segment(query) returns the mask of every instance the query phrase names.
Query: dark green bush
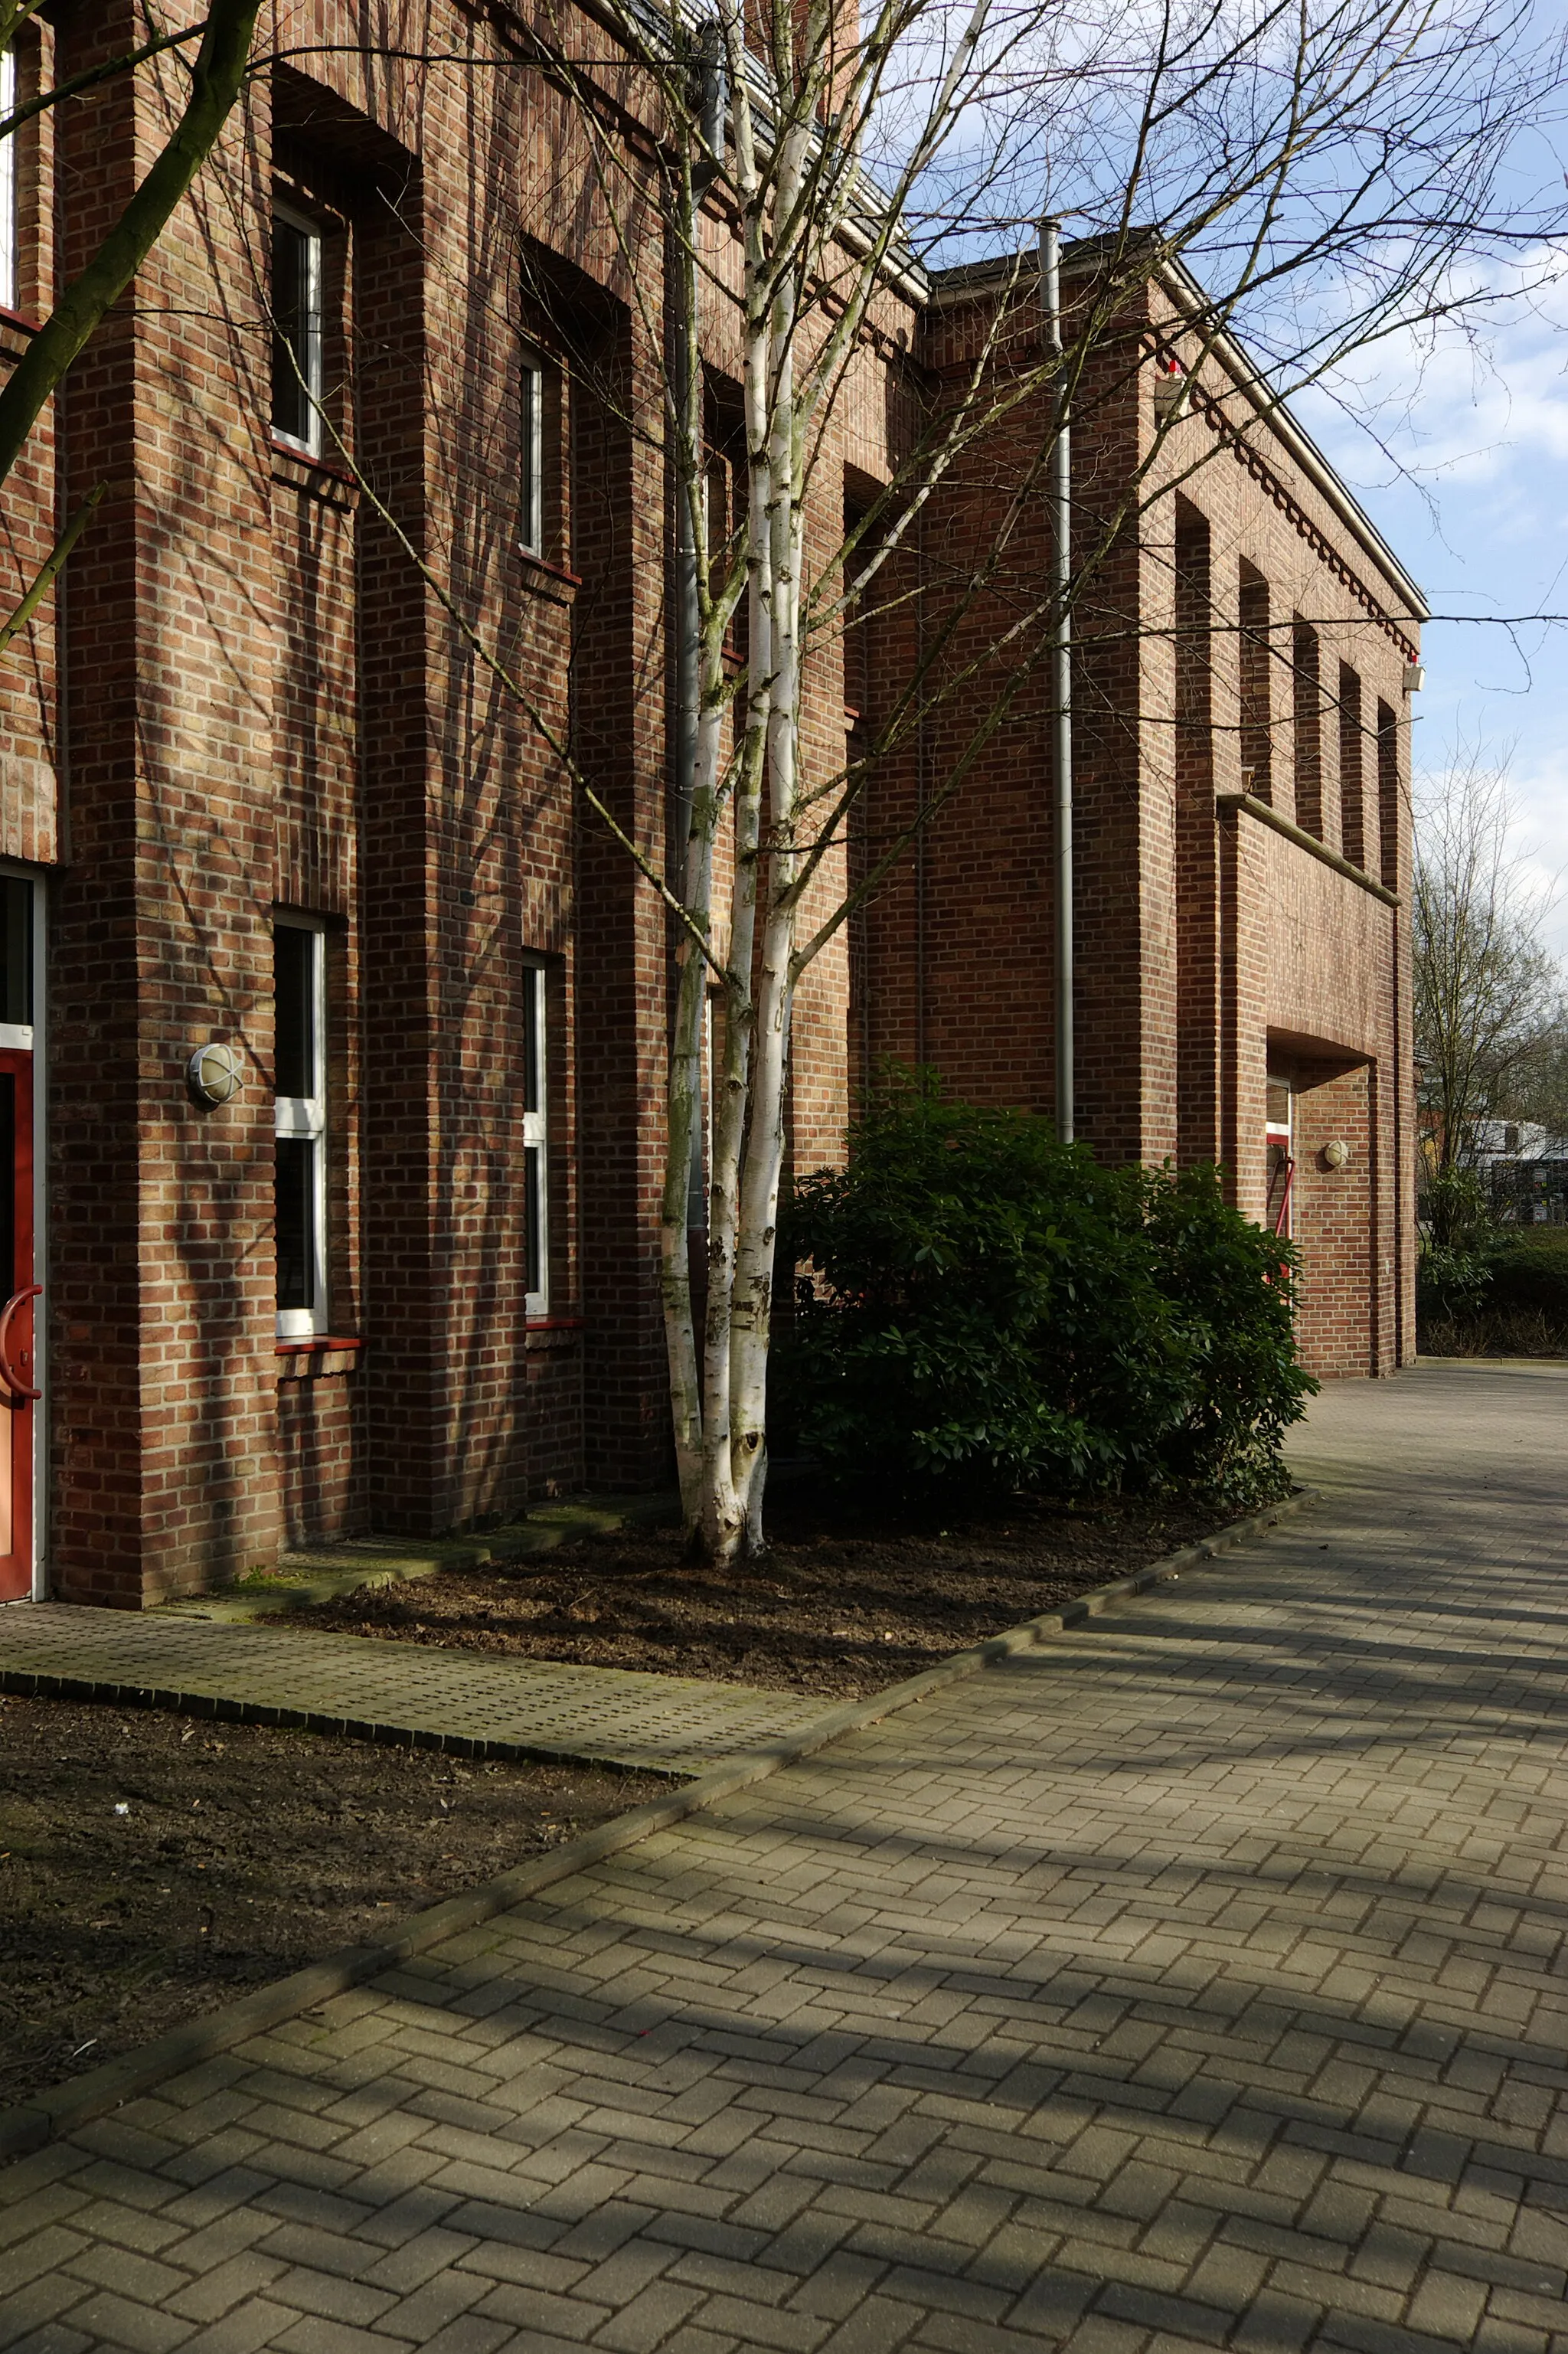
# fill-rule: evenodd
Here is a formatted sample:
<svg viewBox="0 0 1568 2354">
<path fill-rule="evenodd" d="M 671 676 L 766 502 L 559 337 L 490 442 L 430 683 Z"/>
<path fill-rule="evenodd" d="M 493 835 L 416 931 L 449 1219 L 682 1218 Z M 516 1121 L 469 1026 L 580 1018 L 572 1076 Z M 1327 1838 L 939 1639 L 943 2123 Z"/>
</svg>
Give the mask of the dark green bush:
<svg viewBox="0 0 1568 2354">
<path fill-rule="evenodd" d="M 1555 1325 L 1568 1334 L 1568 1228 L 1540 1227 L 1502 1230 L 1488 1254 L 1489 1275 L 1486 1304 L 1500 1310 L 1543 1314 L 1549 1325 Z"/>
<path fill-rule="evenodd" d="M 1420 1325 L 1431 1322 L 1451 1323 L 1476 1315 L 1486 1305 L 1490 1289 L 1491 1266 L 1488 1255 L 1480 1249 L 1429 1242 L 1421 1253 L 1417 1267 L 1417 1308 Z"/>
<path fill-rule="evenodd" d="M 1493 1229 L 1489 1235 L 1463 1250 L 1428 1241 L 1417 1266 L 1418 1347 L 1433 1354 L 1568 1354 L 1568 1229 L 1542 1227 Z"/>
<path fill-rule="evenodd" d="M 1446 1168 L 1425 1171 L 1422 1181 L 1420 1208 L 1422 1223 L 1432 1245 L 1442 1250 L 1469 1252 L 1483 1248 L 1492 1231 L 1491 1211 L 1481 1180 L 1474 1170 L 1452 1164 Z"/>
<path fill-rule="evenodd" d="M 925 1078 L 895 1083 L 858 1125 L 847 1171 L 810 1176 L 798 1185 L 780 1237 L 787 1264 L 807 1267 L 775 1367 L 781 1419 L 831 1472 L 909 1490 L 933 1485 L 1049 1489 L 1196 1487 L 1249 1501 L 1283 1490 L 1280 1437 L 1314 1385 L 1294 1359 L 1290 1250 L 1225 1206 L 1213 1170 L 1182 1174 L 1100 1167 L 1085 1147 L 1062 1147 L 1041 1118 L 951 1104 Z"/>
</svg>

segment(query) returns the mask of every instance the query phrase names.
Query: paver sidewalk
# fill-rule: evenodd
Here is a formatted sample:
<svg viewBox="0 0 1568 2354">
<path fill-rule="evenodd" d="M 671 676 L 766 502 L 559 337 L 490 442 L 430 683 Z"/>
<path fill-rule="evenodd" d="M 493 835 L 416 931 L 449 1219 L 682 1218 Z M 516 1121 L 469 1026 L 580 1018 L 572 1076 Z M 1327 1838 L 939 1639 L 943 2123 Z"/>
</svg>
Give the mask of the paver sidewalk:
<svg viewBox="0 0 1568 2354">
<path fill-rule="evenodd" d="M 821 1698 L 719 1681 L 505 1658 L 357 1637 L 70 1606 L 25 1604 L 0 1611 L 0 1689 L 148 1698 L 171 1708 L 222 1702 L 256 1719 L 424 1741 L 477 1755 L 553 1755 L 692 1775 L 801 1728 L 823 1712 Z"/>
<path fill-rule="evenodd" d="M 1568 1984 L 1562 1959 L 1568 1905 L 1568 1370 L 1433 1368 L 1320 1400 L 1300 1459 L 1330 1500 L 1250 1550 L 913 1707 L 146 2097 L 0 2176 L 0 2344 L 58 2354 L 111 2349 L 301 2354 L 729 2354 L 738 2349 L 807 2354 L 1177 2354 L 1184 2349 L 1568 2354 Z"/>
</svg>

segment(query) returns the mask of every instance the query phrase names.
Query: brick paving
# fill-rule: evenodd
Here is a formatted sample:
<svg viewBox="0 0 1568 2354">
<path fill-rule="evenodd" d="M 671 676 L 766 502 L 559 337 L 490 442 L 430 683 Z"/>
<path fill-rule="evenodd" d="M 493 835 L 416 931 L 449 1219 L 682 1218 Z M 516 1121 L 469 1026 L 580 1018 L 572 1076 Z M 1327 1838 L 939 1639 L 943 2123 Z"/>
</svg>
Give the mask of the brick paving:
<svg viewBox="0 0 1568 2354">
<path fill-rule="evenodd" d="M 344 1635 L 212 1622 L 171 1612 L 142 1614 L 78 1606 L 21 1604 L 0 1612 L 0 1689 L 140 1701 L 198 1712 L 216 1703 L 230 1715 L 379 1737 L 413 1739 L 475 1756 L 557 1755 L 690 1775 L 799 1730 L 824 1712 L 821 1698 L 663 1674 L 499 1658 Z"/>
<path fill-rule="evenodd" d="M 0 2176 L 0 2345 L 53 2354 L 110 2349 L 287 2354 L 726 2354 L 1177 2353 L 1182 2349 L 1568 2354 L 1568 1985 L 1561 1963 L 1568 1900 L 1567 1368 L 1434 1368 L 1321 1400 L 1299 1458 L 1330 1499 L 1253 1548 L 910 1709 L 133 2104 Z"/>
</svg>

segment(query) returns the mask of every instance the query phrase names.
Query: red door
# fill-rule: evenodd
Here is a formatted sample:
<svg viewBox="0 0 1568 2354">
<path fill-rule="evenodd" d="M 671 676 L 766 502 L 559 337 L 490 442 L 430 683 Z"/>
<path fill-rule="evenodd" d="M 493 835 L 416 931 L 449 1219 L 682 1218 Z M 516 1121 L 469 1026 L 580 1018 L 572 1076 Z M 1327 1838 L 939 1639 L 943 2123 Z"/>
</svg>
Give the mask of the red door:
<svg viewBox="0 0 1568 2354">
<path fill-rule="evenodd" d="M 32 1055 L 28 1052 L 0 1049 L 0 1272 L 5 1276 L 5 1296 L 0 1307 L 0 1602 L 24 1597 L 31 1592 L 33 1570 L 32 1500 L 35 1405 L 39 1394 L 34 1373 L 36 1311 L 41 1288 L 34 1280 Z"/>
</svg>

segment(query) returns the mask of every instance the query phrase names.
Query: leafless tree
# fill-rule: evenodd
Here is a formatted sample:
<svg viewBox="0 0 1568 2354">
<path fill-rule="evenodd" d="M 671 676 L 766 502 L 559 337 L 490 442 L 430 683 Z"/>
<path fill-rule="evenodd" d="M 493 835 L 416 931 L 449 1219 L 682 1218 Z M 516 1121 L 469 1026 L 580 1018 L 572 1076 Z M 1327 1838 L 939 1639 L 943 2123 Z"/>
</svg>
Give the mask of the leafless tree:
<svg viewBox="0 0 1568 2354">
<path fill-rule="evenodd" d="M 1435 1172 L 1472 1166 L 1481 1122 L 1500 1113 L 1517 1113 L 1533 1075 L 1542 1076 L 1563 1034 L 1563 975 L 1542 938 L 1553 895 L 1521 843 L 1504 769 L 1471 751 L 1417 790 L 1413 925 L 1414 1020 L 1425 1148 Z"/>
<path fill-rule="evenodd" d="M 956 461 L 1028 401 L 1042 420 L 1034 478 L 1043 481 L 1054 417 L 1070 402 L 1133 288 L 1167 264 L 1186 262 L 1210 290 L 1183 337 L 1183 364 L 1202 378 L 1228 331 L 1245 325 L 1277 393 L 1318 377 L 1349 354 L 1448 304 L 1455 260 L 1539 231 L 1499 203 L 1495 177 L 1517 116 L 1559 80 L 1520 9 L 1372 0 L 1069 9 L 980 0 L 887 0 L 856 16 L 819 0 L 756 9 L 716 0 L 716 43 L 727 88 L 721 113 L 704 104 L 703 28 L 675 0 L 656 40 L 628 7 L 615 20 L 661 101 L 684 367 L 667 386 L 678 500 L 687 507 L 700 617 L 696 736 L 683 864 L 657 877 L 682 931 L 669 1091 L 662 1265 L 674 1433 L 685 1514 L 695 1549 L 719 1561 L 761 1547 L 768 1352 L 792 1004 L 801 976 L 906 845 L 898 843 L 802 920 L 875 759 L 808 782 L 800 754 L 802 658 L 814 632 L 837 629 L 880 595 L 919 595 L 895 560 L 900 541 Z M 810 476 L 828 416 L 863 360 L 863 335 L 888 273 L 911 262 L 1020 253 L 1029 292 L 1032 215 L 1069 210 L 1099 239 L 1095 277 L 1058 353 L 1011 344 L 1007 298 L 959 394 L 909 438 L 884 498 L 861 532 L 809 564 Z M 716 310 L 741 352 L 747 496 L 735 535 L 714 546 L 703 512 L 699 368 Z M 715 1077 L 705 1321 L 699 1330 L 688 1253 L 686 1187 L 700 1093 L 702 1005 L 711 981 L 722 991 L 724 1067 Z M 928 814 L 971 776 L 1016 681 L 1041 660 L 1058 616 L 1045 583 L 1036 604 L 1008 618 L 1008 686 L 991 687 L 926 804 Z M 1072 600 L 1089 603 L 1105 552 L 1147 499 L 1169 495 L 1173 468 L 1165 432 L 1075 549 Z M 944 613 L 877 752 L 955 687 L 940 652 L 982 582 L 943 582 Z M 625 221 L 615 146 L 600 137 L 595 152 L 606 206 Z M 746 662 L 736 676 L 724 662 L 732 613 L 744 603 Z M 704 209 L 708 190 L 723 195 L 731 234 L 715 241 Z"/>
<path fill-rule="evenodd" d="M 849 875 L 841 854 L 868 779 L 943 702 L 966 712 L 914 824 L 969 785 L 1022 682 L 1044 670 L 1065 606 L 1093 615 L 1103 561 L 1121 533 L 1205 457 L 1171 405 L 1128 477 L 1075 525 L 1071 582 L 1016 597 L 980 655 L 955 652 L 993 576 L 996 550 L 941 575 L 917 660 L 870 746 L 826 776 L 803 757 L 810 658 L 872 609 L 908 610 L 931 589 L 906 559 L 922 514 L 955 469 L 1006 425 L 1036 437 L 1014 460 L 1018 497 L 1044 485 L 1057 429 L 1150 278 L 1181 270 L 1190 296 L 1171 337 L 1187 375 L 1250 399 L 1251 430 L 1266 431 L 1269 407 L 1381 339 L 1453 314 L 1467 263 L 1507 253 L 1552 257 L 1562 191 L 1531 207 L 1500 176 L 1514 135 L 1553 106 L 1563 80 L 1560 48 L 1523 0 L 870 0 L 861 11 L 829 0 L 604 0 L 592 20 L 561 0 L 535 17 L 519 72 L 569 101 L 589 168 L 586 204 L 619 259 L 648 351 L 664 354 L 661 416 L 626 420 L 658 440 L 672 480 L 680 564 L 693 610 L 675 847 L 667 855 L 625 830 L 558 719 L 529 689 L 526 652 L 493 642 L 482 599 L 444 566 L 439 546 L 400 525 L 394 491 L 365 479 L 364 491 L 491 677 L 516 703 L 667 910 L 676 947 L 661 1247 L 674 1446 L 692 1547 L 715 1562 L 761 1550 L 768 1368 L 794 1002 L 803 976 L 908 849 L 908 829 Z M 818 472 L 836 410 L 877 366 L 876 334 L 927 268 L 971 260 L 996 266 L 994 306 L 958 382 L 935 403 L 908 375 L 906 417 L 881 494 L 847 534 L 822 526 L 833 502 Z M 1094 245 L 1056 348 L 1044 344 L 1033 298 L 1035 220 L 1063 215 Z M 710 367 L 742 386 L 742 495 L 731 527 L 708 510 L 704 388 Z M 687 1209 L 696 1133 L 710 1122 L 705 1280 L 694 1281 Z M 704 1027 L 711 993 L 722 1008 L 711 1101 L 703 1100 Z M 471 72 L 459 58 L 430 58 L 430 75 Z"/>
</svg>

